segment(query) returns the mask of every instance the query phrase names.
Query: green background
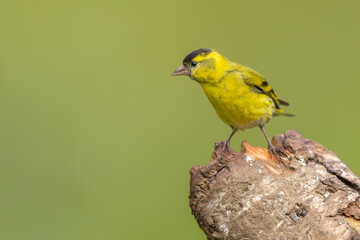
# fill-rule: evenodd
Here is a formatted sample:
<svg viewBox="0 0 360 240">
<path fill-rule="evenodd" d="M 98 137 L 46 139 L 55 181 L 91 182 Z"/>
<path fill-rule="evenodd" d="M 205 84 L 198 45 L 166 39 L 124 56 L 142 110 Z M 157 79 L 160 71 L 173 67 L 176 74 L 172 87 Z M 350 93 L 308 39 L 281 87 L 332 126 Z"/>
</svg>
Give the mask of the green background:
<svg viewBox="0 0 360 240">
<path fill-rule="evenodd" d="M 275 118 L 266 127 L 271 136 L 295 128 L 305 137 L 318 141 L 337 154 L 356 174 L 360 174 L 360 162 L 355 151 L 359 144 L 360 32 L 359 1 L 138 1 L 130 3 L 109 0 L 77 1 L 2 1 L 0 5 L 0 239 L 12 240 L 17 239 L 55 240 L 62 239 L 206 239 L 191 214 L 188 204 L 189 170 L 193 165 L 205 165 L 209 162 L 214 143 L 227 138 L 231 129 L 220 121 L 197 83 L 186 77 L 169 77 L 190 51 L 203 47 L 216 49 L 232 60 L 253 67 L 264 75 L 281 98 L 293 104 L 286 111 L 297 114 L 296 118 Z M 247 139 L 254 145 L 266 146 L 265 138 L 258 128 L 237 133 L 232 142 L 232 149 L 240 150 L 241 141 Z"/>
</svg>

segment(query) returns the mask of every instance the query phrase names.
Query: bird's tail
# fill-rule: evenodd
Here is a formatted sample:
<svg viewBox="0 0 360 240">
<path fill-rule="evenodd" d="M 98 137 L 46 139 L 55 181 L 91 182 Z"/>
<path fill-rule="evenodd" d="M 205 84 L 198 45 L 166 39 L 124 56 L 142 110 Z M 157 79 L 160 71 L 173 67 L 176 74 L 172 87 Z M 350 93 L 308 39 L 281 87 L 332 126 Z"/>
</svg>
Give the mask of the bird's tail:
<svg viewBox="0 0 360 240">
<path fill-rule="evenodd" d="M 293 117 L 297 116 L 295 114 L 287 113 L 286 113 L 281 109 L 277 107 L 275 113 L 274 112 L 273 116 L 284 116 Z M 283 100 L 279 99 L 276 100 L 278 100 L 280 105 L 289 106 L 290 106 L 290 103 L 287 102 Z"/>
<path fill-rule="evenodd" d="M 273 116 L 283 116 L 294 117 L 297 115 L 293 114 L 284 112 L 282 109 L 276 109 L 275 114 L 274 112 Z"/>
<path fill-rule="evenodd" d="M 280 116 L 295 117 L 296 115 L 295 114 L 287 113 L 284 112 L 280 113 L 277 111 L 272 115 L 275 116 Z"/>
<path fill-rule="evenodd" d="M 279 99 L 277 99 L 280 105 L 289 106 L 290 106 L 290 103 L 287 102 L 283 100 Z"/>
</svg>

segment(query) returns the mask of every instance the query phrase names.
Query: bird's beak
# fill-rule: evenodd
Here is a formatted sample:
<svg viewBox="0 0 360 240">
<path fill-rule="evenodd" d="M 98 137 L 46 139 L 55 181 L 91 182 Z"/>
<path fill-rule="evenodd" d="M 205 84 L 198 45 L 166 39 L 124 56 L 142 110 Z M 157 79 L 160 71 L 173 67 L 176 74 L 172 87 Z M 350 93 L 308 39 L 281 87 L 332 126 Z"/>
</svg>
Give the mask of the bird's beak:
<svg viewBox="0 0 360 240">
<path fill-rule="evenodd" d="M 187 67 L 186 68 L 183 64 L 175 70 L 171 75 L 171 76 L 186 75 L 190 75 L 190 73 Z"/>
</svg>

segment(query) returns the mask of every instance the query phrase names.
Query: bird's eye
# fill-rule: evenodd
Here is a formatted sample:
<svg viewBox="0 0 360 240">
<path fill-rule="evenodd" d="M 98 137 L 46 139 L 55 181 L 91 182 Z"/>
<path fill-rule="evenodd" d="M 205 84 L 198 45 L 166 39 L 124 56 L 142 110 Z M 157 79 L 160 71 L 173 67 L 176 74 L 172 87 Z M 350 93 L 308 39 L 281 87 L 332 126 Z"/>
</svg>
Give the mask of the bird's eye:
<svg viewBox="0 0 360 240">
<path fill-rule="evenodd" d="M 196 66 L 198 63 L 199 62 L 193 61 L 192 60 L 191 65 L 192 67 Z"/>
</svg>

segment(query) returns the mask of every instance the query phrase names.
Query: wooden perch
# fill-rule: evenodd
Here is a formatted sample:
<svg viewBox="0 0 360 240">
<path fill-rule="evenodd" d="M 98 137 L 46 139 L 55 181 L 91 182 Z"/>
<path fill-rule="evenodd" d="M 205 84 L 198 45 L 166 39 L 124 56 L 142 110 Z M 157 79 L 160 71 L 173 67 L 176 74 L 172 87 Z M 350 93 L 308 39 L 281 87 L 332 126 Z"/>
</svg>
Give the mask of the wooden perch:
<svg viewBox="0 0 360 240">
<path fill-rule="evenodd" d="M 279 164 L 276 158 L 270 159 L 267 149 L 252 146 L 247 142 L 242 142 L 242 152 L 226 151 L 222 160 L 220 156 L 223 142 L 217 144 L 210 163 L 206 167 L 195 166 L 191 169 L 190 192 L 189 200 L 192 212 L 200 227 L 205 233 L 208 239 L 244 240 L 287 239 L 314 239 L 318 240 L 345 239 L 360 240 L 360 179 L 349 170 L 334 153 L 330 152 L 317 142 L 303 138 L 298 132 L 291 130 L 282 135 L 274 136 L 272 143 L 278 148 L 284 164 Z"/>
</svg>

